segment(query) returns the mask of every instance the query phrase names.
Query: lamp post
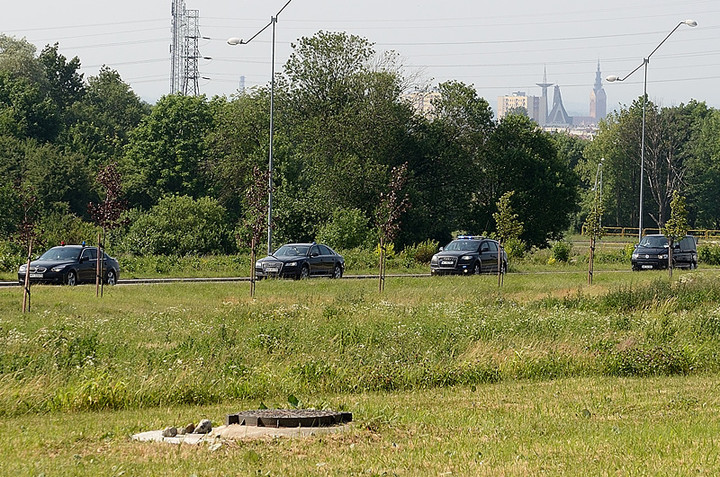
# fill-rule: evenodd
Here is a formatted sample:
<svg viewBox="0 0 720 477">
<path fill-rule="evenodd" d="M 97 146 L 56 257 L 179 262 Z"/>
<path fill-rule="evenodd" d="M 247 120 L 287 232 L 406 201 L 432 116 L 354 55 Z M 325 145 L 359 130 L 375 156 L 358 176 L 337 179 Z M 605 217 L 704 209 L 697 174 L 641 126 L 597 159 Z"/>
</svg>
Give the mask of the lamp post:
<svg viewBox="0 0 720 477">
<path fill-rule="evenodd" d="M 695 20 L 687 19 L 689 20 L 680 21 L 656 47 L 648 56 L 644 58 L 642 63 L 629 73 L 623 77 L 613 75 L 606 77 L 606 81 L 611 82 L 620 82 L 624 81 L 642 67 L 644 68 L 643 92 L 642 115 L 641 148 L 640 188 L 639 199 L 639 222 L 638 241 L 642 239 L 643 223 L 643 196 L 644 174 L 645 135 L 647 94 L 647 76 L 648 66 L 650 58 L 680 26 L 685 25 L 692 27 L 698 26 Z"/>
<path fill-rule="evenodd" d="M 277 12 L 275 16 L 271 16 L 270 22 L 262 28 L 249 39 L 245 40 L 236 37 L 228 38 L 227 43 L 232 46 L 239 45 L 244 45 L 249 43 L 269 27 L 272 26 L 271 67 L 270 115 L 269 134 L 269 151 L 268 168 L 269 172 L 268 187 L 267 244 L 267 250 L 268 254 L 272 254 L 272 210 L 273 184 L 273 157 L 274 135 L 274 101 L 275 79 L 275 58 L 276 28 L 277 18 L 284 9 L 290 4 L 292 0 L 288 0 L 282 8 Z"/>
</svg>

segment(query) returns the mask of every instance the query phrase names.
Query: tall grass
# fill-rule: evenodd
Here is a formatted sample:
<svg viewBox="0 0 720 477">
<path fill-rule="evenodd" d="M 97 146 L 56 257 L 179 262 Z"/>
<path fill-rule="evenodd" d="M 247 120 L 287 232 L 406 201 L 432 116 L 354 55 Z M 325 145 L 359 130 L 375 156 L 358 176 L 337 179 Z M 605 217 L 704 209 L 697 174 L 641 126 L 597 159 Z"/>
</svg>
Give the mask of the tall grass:
<svg viewBox="0 0 720 477">
<path fill-rule="evenodd" d="M 720 280 L 711 274 L 684 273 L 672 285 L 656 273 L 602 277 L 594 287 L 582 289 L 582 274 L 552 276 L 543 284 L 535 277 L 508 277 L 505 288 L 498 293 L 494 277 L 403 278 L 390 281 L 387 293 L 377 294 L 374 280 L 265 281 L 259 284 L 255 301 L 248 298 L 245 284 L 186 284 L 110 287 L 99 301 L 89 287 L 34 287 L 32 313 L 20 315 L 18 290 L 0 290 L 0 415 L 217 403 L 235 399 L 266 399 L 280 396 L 427 389 L 521 379 L 537 381 L 575 376 L 644 376 L 717 372 L 720 349 Z"/>
</svg>

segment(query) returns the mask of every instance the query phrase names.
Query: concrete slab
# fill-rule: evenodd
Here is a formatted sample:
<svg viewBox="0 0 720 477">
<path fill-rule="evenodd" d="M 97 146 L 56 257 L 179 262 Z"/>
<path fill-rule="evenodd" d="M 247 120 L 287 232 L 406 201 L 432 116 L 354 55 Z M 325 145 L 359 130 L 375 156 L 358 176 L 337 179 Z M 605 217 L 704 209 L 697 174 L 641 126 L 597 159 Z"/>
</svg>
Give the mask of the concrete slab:
<svg viewBox="0 0 720 477">
<path fill-rule="evenodd" d="M 162 442 L 172 444 L 181 444 L 198 445 L 204 443 L 218 442 L 216 440 L 231 440 L 285 437 L 305 437 L 348 432 L 352 424 L 323 427 L 306 427 L 286 428 L 258 427 L 233 424 L 228 426 L 220 426 L 212 430 L 210 434 L 189 434 L 172 437 L 162 437 L 162 430 L 147 431 L 133 435 L 132 440 L 144 442 Z"/>
</svg>

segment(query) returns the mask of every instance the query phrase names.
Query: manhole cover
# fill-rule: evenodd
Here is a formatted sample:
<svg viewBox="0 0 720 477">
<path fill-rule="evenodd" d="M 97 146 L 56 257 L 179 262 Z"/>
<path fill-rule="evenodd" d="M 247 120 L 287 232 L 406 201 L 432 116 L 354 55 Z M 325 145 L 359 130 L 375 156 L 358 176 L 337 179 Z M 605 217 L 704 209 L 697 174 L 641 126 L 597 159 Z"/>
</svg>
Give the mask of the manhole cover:
<svg viewBox="0 0 720 477">
<path fill-rule="evenodd" d="M 246 411 L 235 414 L 230 414 L 226 416 L 226 425 L 236 424 L 259 427 L 320 427 L 329 426 L 346 423 L 352 421 L 352 413 L 323 410 L 300 409 L 296 410 L 282 409 L 265 409 L 261 410 L 256 410 Z"/>
</svg>

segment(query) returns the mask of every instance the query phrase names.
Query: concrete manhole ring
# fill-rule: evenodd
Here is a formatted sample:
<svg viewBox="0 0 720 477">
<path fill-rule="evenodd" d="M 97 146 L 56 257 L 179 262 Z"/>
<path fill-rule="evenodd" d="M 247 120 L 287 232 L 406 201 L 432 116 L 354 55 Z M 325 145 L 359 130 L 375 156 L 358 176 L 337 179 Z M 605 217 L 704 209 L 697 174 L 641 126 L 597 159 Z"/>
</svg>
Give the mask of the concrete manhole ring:
<svg viewBox="0 0 720 477">
<path fill-rule="evenodd" d="M 305 427 L 324 427 L 347 423 L 352 421 L 352 413 L 327 410 L 301 409 L 262 409 L 239 412 L 241 413 L 231 414 L 226 416 L 225 424 L 230 425 L 235 424 L 258 427 L 290 428 Z"/>
</svg>

